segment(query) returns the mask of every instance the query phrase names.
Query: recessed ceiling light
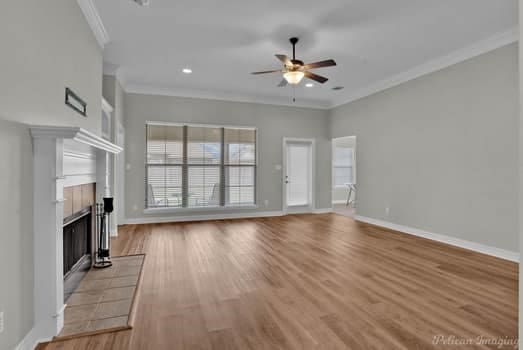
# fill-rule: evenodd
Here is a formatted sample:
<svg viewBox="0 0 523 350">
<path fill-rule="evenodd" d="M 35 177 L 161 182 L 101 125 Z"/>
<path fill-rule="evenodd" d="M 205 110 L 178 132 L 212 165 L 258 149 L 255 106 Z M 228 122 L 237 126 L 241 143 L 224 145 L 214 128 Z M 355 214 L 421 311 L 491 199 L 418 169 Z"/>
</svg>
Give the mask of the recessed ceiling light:
<svg viewBox="0 0 523 350">
<path fill-rule="evenodd" d="M 193 71 L 189 68 L 185 68 L 181 71 L 186 74 L 191 74 L 192 72 Z"/>
<path fill-rule="evenodd" d="M 315 85 L 311 83 L 307 83 L 305 86 L 309 88 L 314 86 Z"/>
</svg>

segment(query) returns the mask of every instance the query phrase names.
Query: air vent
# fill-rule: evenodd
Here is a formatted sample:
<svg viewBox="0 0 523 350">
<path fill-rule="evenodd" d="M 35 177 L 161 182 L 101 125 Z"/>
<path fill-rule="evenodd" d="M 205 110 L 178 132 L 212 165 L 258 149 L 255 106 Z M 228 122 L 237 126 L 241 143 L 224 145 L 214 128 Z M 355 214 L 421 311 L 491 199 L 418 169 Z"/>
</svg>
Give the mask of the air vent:
<svg viewBox="0 0 523 350">
<path fill-rule="evenodd" d="M 342 86 L 337 86 L 335 87 L 334 87 L 331 89 L 336 91 L 344 89 L 344 87 Z"/>
</svg>

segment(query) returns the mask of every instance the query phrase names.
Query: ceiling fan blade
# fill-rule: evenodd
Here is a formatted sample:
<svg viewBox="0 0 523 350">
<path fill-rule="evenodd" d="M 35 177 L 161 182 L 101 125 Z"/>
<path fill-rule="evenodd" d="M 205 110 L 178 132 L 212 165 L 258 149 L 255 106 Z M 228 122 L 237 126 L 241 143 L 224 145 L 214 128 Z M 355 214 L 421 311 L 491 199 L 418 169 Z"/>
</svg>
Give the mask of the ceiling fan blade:
<svg viewBox="0 0 523 350">
<path fill-rule="evenodd" d="M 283 87 L 287 85 L 288 84 L 286 80 L 287 79 L 282 79 L 282 81 L 276 86 L 281 87 Z"/>
<path fill-rule="evenodd" d="M 265 74 L 270 73 L 281 72 L 281 69 L 279 69 L 277 70 L 263 71 L 255 72 L 250 73 L 254 75 Z"/>
<path fill-rule="evenodd" d="M 286 55 L 278 54 L 274 55 L 286 66 L 293 66 L 293 64 L 290 60 Z"/>
<path fill-rule="evenodd" d="M 307 72 L 304 72 L 305 77 L 309 78 L 310 79 L 323 84 L 324 83 L 329 79 L 322 76 L 315 74 L 311 72 L 305 71 Z"/>
<path fill-rule="evenodd" d="M 319 68 L 325 67 L 336 66 L 336 62 L 334 60 L 330 59 L 331 60 L 326 60 L 308 64 L 307 63 L 304 67 L 305 70 Z"/>
</svg>

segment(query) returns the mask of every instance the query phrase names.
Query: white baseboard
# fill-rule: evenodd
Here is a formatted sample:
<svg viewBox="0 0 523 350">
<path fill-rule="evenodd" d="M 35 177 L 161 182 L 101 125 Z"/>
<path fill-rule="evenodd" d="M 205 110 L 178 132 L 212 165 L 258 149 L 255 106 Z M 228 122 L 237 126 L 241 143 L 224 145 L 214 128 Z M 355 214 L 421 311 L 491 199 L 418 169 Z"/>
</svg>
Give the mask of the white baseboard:
<svg viewBox="0 0 523 350">
<path fill-rule="evenodd" d="M 33 327 L 26 335 L 22 340 L 13 350 L 34 350 L 39 343 L 47 342 L 52 340 L 52 337 L 46 337 L 37 327 Z"/>
<path fill-rule="evenodd" d="M 449 236 L 433 233 L 419 229 L 401 225 L 385 221 L 358 215 L 356 215 L 354 220 L 375 225 L 412 235 L 425 238 L 455 246 L 507 260 L 519 263 L 519 253 L 503 249 L 482 244 L 461 239 Z"/>
<path fill-rule="evenodd" d="M 284 212 L 280 211 L 269 211 L 265 212 L 234 213 L 209 214 L 203 215 L 163 216 L 157 216 L 134 218 L 128 218 L 125 220 L 125 224 L 142 224 L 155 223 L 178 222 L 203 221 L 213 220 L 228 219 L 254 218 L 263 217 L 267 217 L 282 216 Z"/>
<path fill-rule="evenodd" d="M 334 200 L 333 199 L 332 204 L 346 204 L 346 200 Z"/>
<path fill-rule="evenodd" d="M 128 218 L 124 220 L 125 224 L 145 224 L 156 223 L 179 222 L 204 221 L 214 220 L 229 219 L 257 218 L 262 217 L 272 217 L 283 216 L 286 214 L 282 211 L 268 211 L 264 212 L 234 213 L 213 214 L 199 215 L 162 216 L 157 216 L 134 218 Z M 308 213 L 319 214 L 330 213 L 334 210 L 331 208 L 320 208 L 318 209 L 314 209 Z"/>
<path fill-rule="evenodd" d="M 333 212 L 333 208 L 320 208 L 318 209 L 314 209 L 312 213 L 315 214 L 322 214 L 329 213 Z"/>
</svg>

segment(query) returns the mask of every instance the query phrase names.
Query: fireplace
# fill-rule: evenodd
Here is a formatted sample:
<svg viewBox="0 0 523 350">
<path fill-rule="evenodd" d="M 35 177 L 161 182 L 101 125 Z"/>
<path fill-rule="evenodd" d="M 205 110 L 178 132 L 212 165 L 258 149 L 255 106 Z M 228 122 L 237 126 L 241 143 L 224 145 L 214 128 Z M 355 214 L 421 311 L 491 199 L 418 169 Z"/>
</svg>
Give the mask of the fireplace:
<svg viewBox="0 0 523 350">
<path fill-rule="evenodd" d="M 94 245 L 93 221 L 95 217 L 93 210 L 96 201 L 101 201 L 106 194 L 111 194 L 110 177 L 110 166 L 113 162 L 112 155 L 121 152 L 122 148 L 86 130 L 76 127 L 52 126 L 31 126 L 31 132 L 33 139 L 33 201 L 34 248 L 33 252 L 34 274 L 34 325 L 28 337 L 29 347 L 38 341 L 50 340 L 60 332 L 63 326 L 64 299 L 68 281 L 73 280 L 81 281 L 74 277 L 82 266 L 90 267 Z"/>
<path fill-rule="evenodd" d="M 62 242 L 63 250 L 64 301 L 74 292 L 74 291 L 86 273 L 92 265 L 92 257 L 94 246 L 94 238 L 93 209 L 95 205 L 96 186 L 95 183 L 90 183 L 64 187 L 63 191 L 64 195 L 63 224 L 63 238 Z"/>
<path fill-rule="evenodd" d="M 63 263 L 64 281 L 82 265 L 91 260 L 90 255 L 92 252 L 91 241 L 92 237 L 91 212 L 91 206 L 79 213 L 70 221 L 66 222 L 63 228 Z"/>
</svg>

